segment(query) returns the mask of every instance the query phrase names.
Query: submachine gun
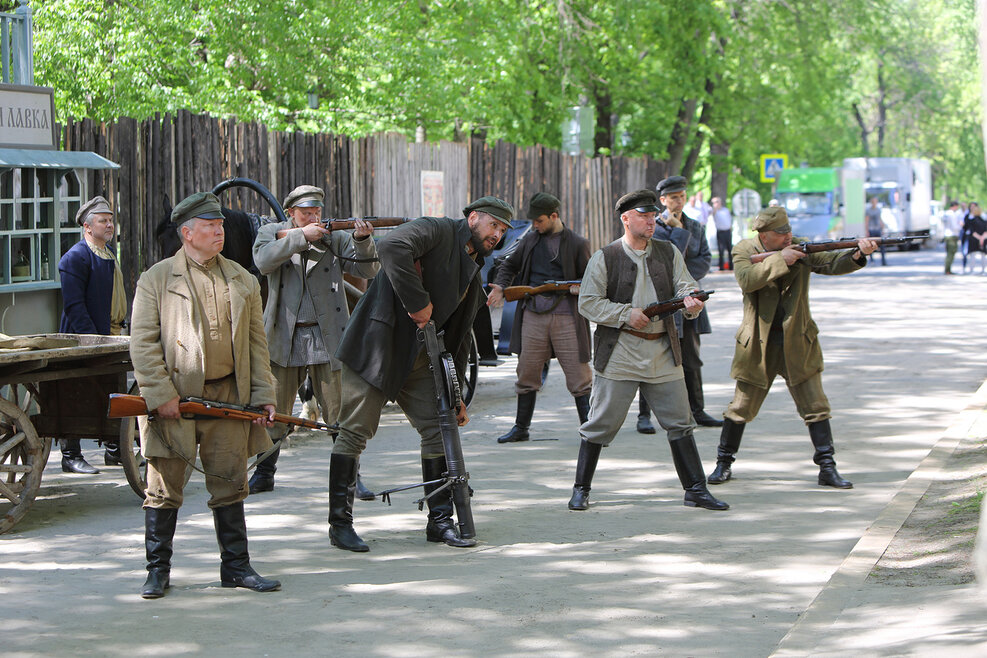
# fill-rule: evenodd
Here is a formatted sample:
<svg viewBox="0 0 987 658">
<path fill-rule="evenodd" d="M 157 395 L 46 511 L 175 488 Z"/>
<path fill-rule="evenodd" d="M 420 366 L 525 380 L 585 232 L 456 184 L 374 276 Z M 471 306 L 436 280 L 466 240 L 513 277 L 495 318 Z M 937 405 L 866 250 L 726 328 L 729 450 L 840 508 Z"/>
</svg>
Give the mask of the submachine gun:
<svg viewBox="0 0 987 658">
<path fill-rule="evenodd" d="M 457 421 L 457 412 L 463 403 L 453 357 L 446 349 L 442 334 L 437 332 L 434 322 L 430 320 L 418 333 L 418 338 L 422 341 L 429 358 L 434 380 L 437 411 L 444 452 L 446 457 L 447 471 L 442 479 L 399 487 L 380 492 L 381 500 L 390 504 L 390 493 L 432 485 L 442 485 L 417 501 L 420 511 L 428 498 L 447 488 L 451 488 L 460 538 L 467 540 L 474 539 L 476 535 L 470 500 L 471 492 L 468 484 L 469 474 L 466 470 Z"/>
</svg>

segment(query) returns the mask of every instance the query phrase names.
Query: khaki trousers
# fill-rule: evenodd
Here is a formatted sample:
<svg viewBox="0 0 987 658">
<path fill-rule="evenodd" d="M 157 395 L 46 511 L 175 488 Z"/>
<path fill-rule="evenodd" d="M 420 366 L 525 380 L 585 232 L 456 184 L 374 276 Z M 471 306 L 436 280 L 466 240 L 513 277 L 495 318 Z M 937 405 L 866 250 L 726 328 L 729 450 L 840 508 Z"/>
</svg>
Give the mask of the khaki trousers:
<svg viewBox="0 0 987 658">
<path fill-rule="evenodd" d="M 542 373 L 544 366 L 554 355 L 565 374 L 567 387 L 572 397 L 579 397 L 590 393 L 592 386 L 592 370 L 588 362 L 580 362 L 576 326 L 577 318 L 567 313 L 554 313 L 540 314 L 525 310 L 521 328 L 522 338 L 521 342 L 522 348 L 518 357 L 516 393 L 521 394 L 539 391 L 542 386 Z"/>
<path fill-rule="evenodd" d="M 793 386 L 789 384 L 783 346 L 779 345 L 769 344 L 766 349 L 768 387 L 763 388 L 738 380 L 736 383 L 735 394 L 723 416 L 737 423 L 748 423 L 754 420 L 776 376 L 780 374 L 785 380 L 800 416 L 807 425 L 831 418 L 830 405 L 822 387 L 821 374 L 817 373 L 805 381 Z"/>
<path fill-rule="evenodd" d="M 211 495 L 208 505 L 210 509 L 228 506 L 243 501 L 247 496 L 247 450 L 250 425 L 248 421 L 217 419 L 195 421 L 196 442 L 207 489 Z M 182 506 L 187 462 L 180 457 L 147 457 L 147 486 L 143 508 L 176 509 Z M 233 403 L 237 402 L 235 377 L 228 377 L 220 382 L 206 385 L 201 396 L 205 399 Z M 186 455 L 189 461 L 194 462 L 196 454 Z"/>
<path fill-rule="evenodd" d="M 691 435 L 696 426 L 691 413 L 684 378 L 655 384 L 645 383 L 632 380 L 612 380 L 596 374 L 592 390 L 589 420 L 579 428 L 580 439 L 608 446 L 627 418 L 628 409 L 640 390 L 667 435 L 669 442 Z"/>
</svg>

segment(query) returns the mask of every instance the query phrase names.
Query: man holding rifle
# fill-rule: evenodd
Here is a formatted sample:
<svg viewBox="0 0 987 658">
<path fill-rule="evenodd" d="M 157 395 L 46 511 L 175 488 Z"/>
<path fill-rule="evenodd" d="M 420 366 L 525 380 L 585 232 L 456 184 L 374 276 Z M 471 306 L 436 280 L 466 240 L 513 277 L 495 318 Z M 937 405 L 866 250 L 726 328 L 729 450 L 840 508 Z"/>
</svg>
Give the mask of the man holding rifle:
<svg viewBox="0 0 987 658">
<path fill-rule="evenodd" d="M 673 317 L 649 318 L 644 309 L 653 303 L 683 296 L 683 313 L 686 319 L 696 318 L 705 304 L 689 294 L 698 289 L 679 250 L 667 241 L 653 240 L 658 209 L 656 194 L 650 190 L 640 190 L 622 196 L 615 205 L 624 227 L 624 236 L 594 254 L 587 265 L 579 297 L 579 312 L 597 325 L 594 340 L 594 380 L 589 420 L 579 428 L 581 440 L 572 496 L 568 504 L 570 510 L 588 510 L 591 485 L 602 447 L 609 445 L 625 420 L 630 404 L 640 389 L 667 435 L 676 469 L 685 492 L 684 505 L 722 511 L 730 507 L 709 493 L 693 433 L 696 426 L 691 413 L 682 368 L 681 346 Z"/>
<path fill-rule="evenodd" d="M 592 380 L 590 365 L 590 335 L 588 321 L 578 314 L 575 295 L 579 294 L 579 284 L 553 294 L 536 294 L 520 301 L 514 315 L 510 349 L 518 356 L 516 390 L 518 396 L 516 420 L 512 430 L 497 439 L 498 443 L 527 441 L 537 393 L 541 388 L 543 367 L 555 355 L 566 377 L 567 388 L 574 398 L 580 424 L 587 421 Z M 572 281 L 581 279 L 590 255 L 589 242 L 565 226 L 560 218 L 560 200 L 551 194 L 539 192 L 529 202 L 528 217 L 532 222 L 531 228 L 501 265 L 486 303 L 493 308 L 502 305 L 504 300 L 503 290 L 517 278 L 520 285 L 536 287 L 549 281 Z"/>
<path fill-rule="evenodd" d="M 388 400 L 396 401 L 420 435 L 422 472 L 425 483 L 440 480 L 447 470 L 433 376 L 428 355 L 417 334 L 431 319 L 444 335 L 444 344 L 452 356 L 461 381 L 467 359 L 473 319 L 485 300 L 479 273 L 483 257 L 491 252 L 510 226 L 514 209 L 501 199 L 489 196 L 478 199 L 464 209 L 465 219 L 422 217 L 394 229 L 378 243 L 381 270 L 355 308 L 335 355 L 342 362 L 341 383 L 340 429 L 329 463 L 329 535 L 332 546 L 362 553 L 370 549 L 354 531 L 352 514 L 358 459 L 379 426 L 381 410 Z M 453 518 L 452 488 L 435 484 L 426 486 L 429 509 L 426 540 L 459 547 L 473 546 L 476 542 L 459 536 Z M 469 421 L 463 406 L 456 417 L 460 426 Z"/>
<path fill-rule="evenodd" d="M 750 226 L 759 236 L 738 243 L 733 250 L 735 274 L 744 296 L 744 318 L 737 336 L 731 376 L 737 380 L 735 394 L 725 413 L 717 455 L 717 466 L 708 479 L 709 484 L 720 484 L 732 479 L 731 468 L 746 425 L 755 418 L 775 377 L 780 374 L 785 380 L 798 412 L 806 424 L 815 450 L 814 461 L 820 468 L 818 479 L 820 485 L 849 489 L 853 485 L 840 476 L 836 469 L 830 419 L 830 406 L 822 387 L 823 358 L 817 335 L 819 330 L 811 317 L 808 302 L 809 277 L 812 272 L 831 275 L 845 274 L 859 270 L 867 264 L 867 256 L 878 248 L 875 240 L 861 237 L 851 249 L 807 253 L 794 247 L 787 212 L 781 207 L 770 207 L 758 213 Z"/>
<path fill-rule="evenodd" d="M 253 248 L 254 261 L 260 272 L 268 277 L 269 292 L 264 314 L 265 327 L 270 348 L 271 368 L 277 382 L 277 408 L 290 415 L 299 386 L 309 374 L 325 423 L 331 425 L 337 422 L 340 393 L 339 375 L 341 364 L 332 355 L 338 344 L 349 316 L 343 277 L 344 273 L 368 279 L 374 277 L 379 270 L 372 223 L 357 218 L 354 232 L 329 231 L 321 223 L 324 204 L 324 190 L 310 185 L 302 185 L 291 191 L 284 200 L 283 206 L 289 218 L 288 222 L 267 224 L 260 227 Z M 258 465 L 249 485 L 251 495 L 272 490 L 280 446 Z M 272 438 L 279 439 L 286 429 L 279 423 L 272 430 Z"/>
<path fill-rule="evenodd" d="M 248 456 L 272 447 L 266 428 L 273 424 L 275 393 L 262 317 L 259 282 L 246 269 L 220 255 L 224 242 L 223 216 L 218 198 L 209 193 L 197 193 L 175 206 L 171 218 L 182 238 L 182 248 L 177 254 L 154 265 L 139 278 L 133 307 L 130 351 L 137 383 L 152 415 L 139 420 L 143 456 L 147 459 L 147 485 L 145 503 L 145 540 L 149 574 L 140 594 L 145 598 L 161 598 L 170 584 L 170 563 L 178 508 L 182 505 L 186 466 L 194 462 L 198 446 L 222 560 L 220 572 L 223 587 L 243 587 L 257 591 L 279 590 L 280 582 L 260 577 L 251 567 L 248 554 L 243 502 L 248 493 L 246 470 Z M 191 396 L 222 402 L 260 406 L 270 415 L 252 422 L 221 419 L 184 419 L 179 412 L 179 399 Z"/>
</svg>

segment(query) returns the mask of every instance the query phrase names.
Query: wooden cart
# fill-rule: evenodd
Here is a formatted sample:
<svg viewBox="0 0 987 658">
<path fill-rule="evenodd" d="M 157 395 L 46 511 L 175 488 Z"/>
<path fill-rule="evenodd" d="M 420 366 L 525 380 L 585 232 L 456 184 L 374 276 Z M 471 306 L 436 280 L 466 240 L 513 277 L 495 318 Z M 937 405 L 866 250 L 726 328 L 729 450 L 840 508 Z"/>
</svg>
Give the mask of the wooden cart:
<svg viewBox="0 0 987 658">
<path fill-rule="evenodd" d="M 145 485 L 133 419 L 117 420 L 106 419 L 108 394 L 128 391 L 128 374 L 132 369 L 129 353 L 129 337 L 67 334 L 47 334 L 39 337 L 17 337 L 54 339 L 75 342 L 74 346 L 0 352 L 0 516 L 0 533 L 6 532 L 22 518 L 32 503 L 37 493 L 53 439 L 80 438 L 108 441 L 121 440 L 121 461 L 128 481 L 135 492 L 142 498 Z"/>
</svg>

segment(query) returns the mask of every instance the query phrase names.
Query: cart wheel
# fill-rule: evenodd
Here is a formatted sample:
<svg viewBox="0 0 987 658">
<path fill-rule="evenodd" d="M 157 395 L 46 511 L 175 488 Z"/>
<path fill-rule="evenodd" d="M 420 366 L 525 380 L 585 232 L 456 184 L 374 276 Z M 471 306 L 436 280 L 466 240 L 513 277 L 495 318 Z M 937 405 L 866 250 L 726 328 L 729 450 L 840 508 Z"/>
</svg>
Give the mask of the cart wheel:
<svg viewBox="0 0 987 658">
<path fill-rule="evenodd" d="M 37 404 L 34 402 L 34 409 L 31 408 L 34 401 L 40 398 L 36 383 L 23 383 L 25 384 L 14 385 L 10 387 L 4 387 L 7 392 L 6 398 L 18 406 L 29 417 L 38 412 Z M 50 437 L 41 437 L 42 449 L 40 459 L 43 465 L 47 464 L 52 446 L 54 440 Z"/>
<path fill-rule="evenodd" d="M 45 462 L 42 458 L 43 444 L 27 414 L 15 404 L 0 397 L 0 515 L 0 533 L 6 532 L 20 520 L 32 503 L 38 490 Z"/>
<path fill-rule="evenodd" d="M 475 395 L 477 385 L 479 358 L 475 336 L 471 332 L 471 340 L 465 375 L 463 378 L 463 388 L 461 395 L 463 401 L 468 409 Z"/>
<path fill-rule="evenodd" d="M 139 431 L 136 418 L 122 418 L 121 423 L 119 446 L 120 446 L 121 463 L 129 484 L 138 497 L 143 501 L 145 497 L 145 491 L 147 486 L 146 475 L 146 463 L 142 457 Z M 135 381 L 127 392 L 132 395 L 139 395 L 139 388 Z M 193 469 L 188 465 L 185 474 L 185 484 L 189 481 Z"/>
</svg>

